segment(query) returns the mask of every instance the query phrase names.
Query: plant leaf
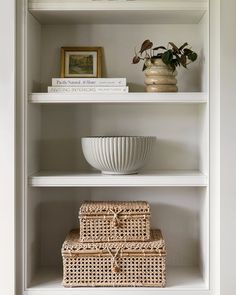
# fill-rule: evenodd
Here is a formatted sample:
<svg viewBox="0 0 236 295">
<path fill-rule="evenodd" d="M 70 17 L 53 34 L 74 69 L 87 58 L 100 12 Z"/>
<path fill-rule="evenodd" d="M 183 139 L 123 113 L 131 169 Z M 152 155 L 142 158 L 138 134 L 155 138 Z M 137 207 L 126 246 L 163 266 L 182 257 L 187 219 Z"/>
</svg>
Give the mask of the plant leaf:
<svg viewBox="0 0 236 295">
<path fill-rule="evenodd" d="M 136 55 L 136 56 L 133 57 L 132 63 L 135 64 L 139 63 L 140 59 L 140 57 Z"/>
<path fill-rule="evenodd" d="M 173 72 L 175 71 L 176 67 L 174 60 L 172 60 L 172 63 L 171 61 L 170 66 Z"/>
<path fill-rule="evenodd" d="M 167 64 L 170 64 L 173 58 L 173 54 L 171 49 L 169 50 L 168 50 L 162 54 L 162 60 L 165 64 L 169 65 Z"/>
<path fill-rule="evenodd" d="M 174 63 L 176 67 L 181 65 L 180 61 L 177 59 L 175 59 Z"/>
<path fill-rule="evenodd" d="M 192 61 L 193 62 L 197 59 L 198 55 L 197 57 L 197 53 L 193 52 L 188 55 L 188 59 Z"/>
<path fill-rule="evenodd" d="M 183 50 L 185 55 L 188 55 L 192 53 L 194 51 L 190 50 L 192 49 L 186 48 Z"/>
<path fill-rule="evenodd" d="M 187 59 L 186 55 L 182 55 L 180 59 L 180 62 L 182 66 L 186 68 Z"/>
<path fill-rule="evenodd" d="M 145 51 L 151 48 L 152 48 L 153 44 L 149 39 L 148 39 L 144 41 L 141 46 L 140 52 L 141 54 Z"/>
<path fill-rule="evenodd" d="M 186 42 L 181 46 L 180 45 L 179 50 L 180 52 L 183 48 L 184 50 L 184 46 L 185 47 L 189 44 Z"/>
<path fill-rule="evenodd" d="M 173 50 L 173 51 L 178 52 L 179 52 L 179 48 L 172 42 L 170 42 L 168 43 L 172 46 Z"/>
<path fill-rule="evenodd" d="M 160 49 L 167 50 L 167 48 L 163 46 L 159 46 L 152 49 L 155 50 L 159 50 Z"/>
<path fill-rule="evenodd" d="M 172 60 L 175 66 L 177 67 L 179 65 L 179 61 L 176 59 L 174 59 Z"/>
<path fill-rule="evenodd" d="M 181 56 L 180 56 L 177 54 L 175 54 L 175 56 L 178 62 L 180 62 Z"/>
</svg>

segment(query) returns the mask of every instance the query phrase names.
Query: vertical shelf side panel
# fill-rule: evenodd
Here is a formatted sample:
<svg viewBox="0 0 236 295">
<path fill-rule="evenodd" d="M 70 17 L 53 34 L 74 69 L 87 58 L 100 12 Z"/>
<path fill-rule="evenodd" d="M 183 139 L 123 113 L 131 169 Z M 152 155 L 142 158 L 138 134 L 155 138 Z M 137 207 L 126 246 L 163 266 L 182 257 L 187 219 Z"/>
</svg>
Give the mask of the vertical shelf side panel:
<svg viewBox="0 0 236 295">
<path fill-rule="evenodd" d="M 202 37 L 203 43 L 203 47 L 199 55 L 200 55 L 202 65 L 201 82 L 201 86 L 202 90 L 208 97 L 208 103 L 203 106 L 199 106 L 199 129 L 200 135 L 199 133 L 200 143 L 200 165 L 199 169 L 208 176 L 209 172 L 209 126 L 210 122 L 209 113 L 209 59 L 209 10 L 204 15 L 199 25 L 199 27 Z"/>
<path fill-rule="evenodd" d="M 41 107 L 36 107 L 27 103 L 27 96 L 29 92 L 40 90 L 41 54 L 41 26 L 33 16 L 28 13 L 25 20 L 26 22 L 26 27 L 25 31 L 27 38 L 25 46 L 25 54 L 27 59 L 25 73 L 26 71 L 25 92 L 25 96 L 24 100 L 25 108 L 25 151 L 26 157 L 25 168 L 26 170 L 25 177 L 30 174 L 40 170 L 40 148 L 41 126 Z M 25 270 L 24 275 L 26 276 L 24 281 L 27 287 L 33 278 L 39 262 L 39 250 L 40 240 L 38 234 L 40 222 L 40 212 L 39 208 L 40 198 L 40 191 L 36 188 L 30 188 L 27 184 L 27 178 L 25 181 L 26 184 L 24 200 L 24 209 L 25 213 L 24 222 L 24 258 Z"/>
<path fill-rule="evenodd" d="M 208 176 L 209 182 L 210 183 L 209 165 L 210 151 L 209 149 L 210 145 L 210 115 L 209 113 L 211 101 L 210 103 L 209 86 L 209 11 L 207 11 L 201 20 L 199 27 L 201 31 L 203 42 L 203 51 L 200 53 L 203 65 L 202 68 L 202 91 L 208 95 L 208 103 L 204 105 L 199 106 L 199 143 L 200 149 L 199 170 L 203 173 Z M 210 276 L 209 272 L 210 250 L 209 246 L 210 244 L 209 240 L 210 228 L 210 216 L 209 212 L 210 206 L 210 190 L 208 186 L 201 194 L 200 229 L 200 242 L 199 246 L 200 250 L 200 266 L 201 272 L 205 282 L 207 288 L 209 288 L 209 280 Z"/>
</svg>

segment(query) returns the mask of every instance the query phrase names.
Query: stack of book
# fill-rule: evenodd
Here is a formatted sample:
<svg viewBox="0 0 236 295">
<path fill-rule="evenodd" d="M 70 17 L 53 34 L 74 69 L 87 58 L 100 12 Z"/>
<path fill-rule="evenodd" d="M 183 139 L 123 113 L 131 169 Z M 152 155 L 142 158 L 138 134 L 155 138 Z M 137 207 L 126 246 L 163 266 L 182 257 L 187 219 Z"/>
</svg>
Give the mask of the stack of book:
<svg viewBox="0 0 236 295">
<path fill-rule="evenodd" d="M 71 94 L 82 93 L 126 93 L 129 89 L 127 85 L 126 78 L 52 78 L 52 86 L 48 86 L 48 93 L 67 93 Z"/>
</svg>

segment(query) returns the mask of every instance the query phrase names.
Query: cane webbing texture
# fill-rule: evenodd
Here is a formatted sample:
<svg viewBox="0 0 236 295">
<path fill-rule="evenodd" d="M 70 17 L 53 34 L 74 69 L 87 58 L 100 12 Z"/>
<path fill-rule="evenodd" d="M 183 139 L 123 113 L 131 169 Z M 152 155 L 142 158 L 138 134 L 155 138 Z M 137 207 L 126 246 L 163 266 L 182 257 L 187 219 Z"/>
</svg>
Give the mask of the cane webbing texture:
<svg viewBox="0 0 236 295">
<path fill-rule="evenodd" d="M 151 240 L 148 242 L 130 242 L 86 243 L 79 241 L 79 230 L 73 230 L 68 236 L 62 247 L 63 267 L 63 285 L 66 287 L 80 287 L 84 286 L 91 287 L 99 286 L 122 287 L 164 287 L 166 283 L 166 254 L 165 243 L 161 234 L 160 230 L 155 230 L 151 231 Z"/>
<path fill-rule="evenodd" d="M 160 230 L 158 229 L 151 230 L 150 239 L 149 241 L 144 241 L 140 242 L 132 241 L 126 242 L 122 241 L 106 242 L 89 242 L 89 243 L 81 241 L 80 234 L 78 229 L 73 229 L 68 235 L 65 240 L 62 247 L 62 254 L 71 254 L 90 253 L 95 253 L 100 254 L 107 251 L 107 247 L 112 250 L 116 250 L 122 248 L 122 253 L 129 252 L 139 252 L 143 251 L 148 252 L 159 251 L 165 251 L 165 242 L 163 238 Z"/>
<path fill-rule="evenodd" d="M 150 239 L 150 208 L 148 203 L 143 201 L 118 202 L 120 201 L 113 202 L 99 201 L 100 202 L 90 201 L 82 204 L 79 214 L 80 224 L 80 233 L 81 241 L 88 242 L 113 241 L 146 241 Z"/>
<path fill-rule="evenodd" d="M 80 208 L 80 215 L 87 214 L 95 214 L 93 213 L 99 214 L 99 213 L 103 214 L 107 214 L 111 213 L 109 211 L 110 209 L 114 210 L 118 210 L 122 209 L 123 213 L 127 214 L 128 213 L 129 214 L 134 213 L 132 214 L 138 213 L 136 214 L 150 213 L 150 207 L 148 203 L 149 202 L 143 201 L 84 201 Z"/>
<path fill-rule="evenodd" d="M 118 260 L 120 267 L 120 271 L 117 273 L 112 272 L 111 267 L 111 257 L 87 257 L 73 256 L 71 257 L 63 257 L 64 273 L 63 285 L 66 287 L 81 287 L 85 286 L 90 287 L 101 286 L 126 287 L 124 286 L 137 287 L 164 287 L 166 283 L 166 271 L 165 266 L 166 258 L 157 256 L 123 257 Z"/>
</svg>

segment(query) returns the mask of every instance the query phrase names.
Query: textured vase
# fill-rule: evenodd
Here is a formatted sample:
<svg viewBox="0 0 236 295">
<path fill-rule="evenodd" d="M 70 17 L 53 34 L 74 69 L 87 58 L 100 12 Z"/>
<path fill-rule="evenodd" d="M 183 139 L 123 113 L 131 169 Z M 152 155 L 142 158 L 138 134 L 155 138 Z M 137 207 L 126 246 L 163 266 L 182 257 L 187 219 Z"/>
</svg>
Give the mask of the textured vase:
<svg viewBox="0 0 236 295">
<path fill-rule="evenodd" d="M 155 137 L 143 136 L 119 136 L 115 137 L 85 137 L 81 139 L 83 153 L 88 163 L 95 168 L 102 171 L 102 173 L 107 174 L 133 174 L 137 173 L 140 168 L 143 167 L 150 153 Z"/>
<path fill-rule="evenodd" d="M 149 59 L 146 63 L 147 67 L 145 71 L 145 77 L 146 91 L 149 92 L 177 92 L 178 90 L 177 85 L 176 87 L 177 82 L 176 78 L 177 72 L 175 71 L 173 72 L 171 68 L 164 63 L 163 62 L 160 58 L 158 58 L 151 62 Z"/>
</svg>

